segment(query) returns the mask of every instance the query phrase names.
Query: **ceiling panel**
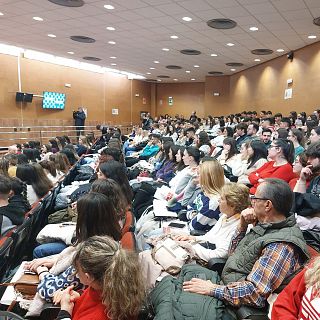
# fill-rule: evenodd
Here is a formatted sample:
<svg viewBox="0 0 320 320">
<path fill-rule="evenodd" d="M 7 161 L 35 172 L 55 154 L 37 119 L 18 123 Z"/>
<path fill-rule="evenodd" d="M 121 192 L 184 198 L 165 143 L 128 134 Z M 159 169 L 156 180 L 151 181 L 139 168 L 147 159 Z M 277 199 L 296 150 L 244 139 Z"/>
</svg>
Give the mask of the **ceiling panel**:
<svg viewBox="0 0 320 320">
<path fill-rule="evenodd" d="M 82 57 L 87 55 L 99 57 L 103 60 L 95 64 L 111 67 L 111 63 L 116 63 L 118 69 L 138 73 L 149 77 L 146 73 L 151 72 L 151 78 L 165 73 L 171 77 L 168 81 L 177 78 L 181 81 L 189 81 L 193 77 L 203 82 L 208 71 L 220 70 L 228 74 L 232 73 L 225 62 L 242 62 L 246 66 L 235 69 L 239 71 L 257 64 L 254 60 L 257 56 L 250 53 L 252 49 L 262 48 L 291 50 L 299 48 L 318 40 L 307 39 L 309 34 L 320 36 L 320 28 L 312 23 L 314 17 L 320 16 L 320 0 L 170 0 L 123 0 L 111 1 L 115 10 L 107 10 L 103 7 L 109 1 L 101 0 L 85 0 L 85 6 L 78 8 L 68 8 L 56 5 L 46 0 L 0 0 L 0 10 L 4 15 L 0 17 L 0 42 L 15 45 L 82 61 Z M 207 27 L 207 21 L 215 18 L 231 18 L 237 22 L 237 27 L 229 30 L 218 30 Z M 83 35 L 95 38 L 96 42 L 92 44 L 84 44 L 72 41 L 69 35 Z M 203 53 L 197 56 L 182 55 L 179 50 L 192 48 L 199 50 Z M 182 65 L 183 70 L 169 70 L 164 67 L 169 64 Z M 260 57 L 261 63 L 282 54 L 275 52 L 274 54 Z M 40 22 L 33 20 L 34 15 L 45 19 Z M 258 27 L 259 31 L 253 32 L 248 29 L 253 26 Z M 192 21 L 183 21 L 182 17 L 191 17 Z M 106 30 L 107 26 L 115 27 L 115 31 Z M 57 38 L 48 38 L 49 33 L 55 34 Z M 179 39 L 170 39 L 171 35 L 177 35 Z M 235 43 L 233 47 L 226 46 L 228 42 Z M 74 51 L 75 55 L 69 55 L 66 51 Z M 114 45 L 108 44 L 111 40 L 117 43 Z M 219 55 L 211 58 L 211 52 Z M 193 68 L 196 63 L 201 68 Z M 155 59 L 161 62 L 155 65 Z M 169 48 L 167 53 L 162 48 Z M 150 71 L 150 66 L 157 69 Z M 188 68 L 192 73 L 185 73 Z M 115 55 L 117 59 L 109 59 Z"/>
</svg>

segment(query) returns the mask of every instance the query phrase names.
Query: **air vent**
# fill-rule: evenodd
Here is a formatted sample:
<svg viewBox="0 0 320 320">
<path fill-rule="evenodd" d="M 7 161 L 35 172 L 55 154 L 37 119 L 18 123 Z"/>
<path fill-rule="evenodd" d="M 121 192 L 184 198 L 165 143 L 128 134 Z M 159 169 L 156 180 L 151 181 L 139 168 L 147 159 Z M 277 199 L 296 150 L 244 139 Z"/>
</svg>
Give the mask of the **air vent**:
<svg viewBox="0 0 320 320">
<path fill-rule="evenodd" d="M 84 36 L 71 36 L 70 38 L 71 40 L 83 43 L 94 43 L 96 40 L 92 38 Z"/>
<path fill-rule="evenodd" d="M 168 69 L 176 69 L 174 70 L 178 69 L 182 69 L 182 67 L 181 66 L 173 65 L 169 65 L 165 67 Z"/>
<path fill-rule="evenodd" d="M 273 50 L 269 49 L 255 49 L 251 51 L 252 54 L 259 55 L 268 55 L 273 53 Z"/>
<path fill-rule="evenodd" d="M 89 56 L 86 56 L 82 58 L 85 60 L 92 61 L 101 61 L 101 58 Z"/>
<path fill-rule="evenodd" d="M 192 49 L 182 49 L 184 50 L 180 50 L 180 53 L 187 55 L 200 55 L 201 53 L 200 51 Z"/>
<path fill-rule="evenodd" d="M 231 29 L 237 26 L 237 23 L 234 21 L 230 19 L 218 18 L 220 19 L 214 19 L 207 21 L 207 25 L 212 28 L 217 29 Z"/>
<path fill-rule="evenodd" d="M 164 79 L 170 78 L 170 76 L 164 75 L 160 75 L 156 77 Z"/>
<path fill-rule="evenodd" d="M 244 65 L 243 63 L 231 62 L 230 63 L 226 63 L 227 66 L 238 67 L 240 67 Z"/>
<path fill-rule="evenodd" d="M 81 7 L 86 3 L 82 0 L 47 0 L 50 2 L 59 5 L 69 7 Z"/>
<path fill-rule="evenodd" d="M 222 75 L 223 75 L 223 72 L 217 71 L 209 71 L 208 74 L 217 76 Z"/>
<path fill-rule="evenodd" d="M 149 82 L 159 82 L 155 79 L 147 79 L 144 81 Z"/>
<path fill-rule="evenodd" d="M 315 25 L 320 26 L 320 17 L 318 17 L 314 19 L 313 22 Z"/>
</svg>

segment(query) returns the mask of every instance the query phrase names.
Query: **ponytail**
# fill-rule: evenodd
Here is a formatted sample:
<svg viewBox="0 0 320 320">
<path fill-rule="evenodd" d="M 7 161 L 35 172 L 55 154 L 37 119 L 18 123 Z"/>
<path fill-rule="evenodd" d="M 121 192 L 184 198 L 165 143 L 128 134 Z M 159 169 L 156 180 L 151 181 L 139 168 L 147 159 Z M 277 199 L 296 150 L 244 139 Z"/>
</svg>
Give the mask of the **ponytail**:
<svg viewBox="0 0 320 320">
<path fill-rule="evenodd" d="M 276 139 L 274 143 L 275 143 L 276 146 L 281 148 L 284 157 L 291 165 L 294 161 L 294 146 L 292 142 L 292 141 L 286 139 L 278 138 L 280 139 Z"/>
<path fill-rule="evenodd" d="M 118 243 L 109 237 L 103 236 L 94 236 L 79 244 L 78 249 L 74 258 L 74 265 L 81 268 L 85 273 L 90 274 L 97 283 L 101 286 L 102 292 L 102 302 L 106 307 L 106 312 L 109 317 L 114 320 L 123 320 L 137 316 L 144 300 L 145 296 L 145 287 L 137 254 L 135 252 L 122 249 Z"/>
</svg>

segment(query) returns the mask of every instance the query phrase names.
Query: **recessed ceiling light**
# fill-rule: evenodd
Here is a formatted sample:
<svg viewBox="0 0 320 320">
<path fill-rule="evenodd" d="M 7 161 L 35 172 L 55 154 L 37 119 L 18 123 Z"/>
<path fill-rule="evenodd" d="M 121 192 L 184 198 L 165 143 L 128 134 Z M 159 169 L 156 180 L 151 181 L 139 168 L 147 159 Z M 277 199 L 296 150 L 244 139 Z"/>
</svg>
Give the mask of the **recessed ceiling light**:
<svg viewBox="0 0 320 320">
<path fill-rule="evenodd" d="M 190 73 L 192 71 L 186 70 L 186 73 Z"/>
<path fill-rule="evenodd" d="M 173 35 L 169 37 L 172 39 L 178 39 L 178 37 L 179 36 Z"/>
<path fill-rule="evenodd" d="M 162 48 L 162 51 L 169 51 L 171 49 L 166 48 Z"/>
<path fill-rule="evenodd" d="M 114 63 L 111 63 L 112 66 L 116 66 L 118 64 Z"/>
<path fill-rule="evenodd" d="M 108 10 L 113 10 L 114 8 L 114 6 L 110 5 L 104 5 L 104 8 Z"/>
<path fill-rule="evenodd" d="M 262 61 L 261 60 L 257 58 L 258 59 L 254 59 L 254 61 L 258 62 Z"/>
<path fill-rule="evenodd" d="M 4 15 L 1 11 L 0 14 L 0 16 L 3 16 Z"/>
<path fill-rule="evenodd" d="M 117 30 L 113 27 L 109 26 L 105 28 L 110 31 L 114 31 Z"/>
<path fill-rule="evenodd" d="M 195 81 L 196 79 L 195 78 L 191 78 L 191 81 Z"/>
<path fill-rule="evenodd" d="M 158 83 L 159 82 L 163 81 L 161 79 L 157 79 Z"/>
<path fill-rule="evenodd" d="M 237 70 L 233 68 L 229 70 L 232 71 L 233 71 L 233 72 Z"/>
<path fill-rule="evenodd" d="M 219 55 L 215 54 L 212 53 L 211 56 L 213 57 L 217 57 Z"/>
<path fill-rule="evenodd" d="M 250 27 L 249 30 L 252 31 L 257 31 L 260 30 L 256 27 Z"/>
<path fill-rule="evenodd" d="M 72 51 L 70 51 L 66 53 L 73 55 L 75 53 Z"/>
<path fill-rule="evenodd" d="M 148 72 L 146 74 L 150 75 L 152 73 Z"/>
<path fill-rule="evenodd" d="M 159 64 L 159 61 L 154 61 L 155 64 Z"/>
<path fill-rule="evenodd" d="M 197 65 L 194 65 L 195 68 L 199 68 L 201 66 Z"/>
<path fill-rule="evenodd" d="M 192 18 L 190 17 L 184 17 L 181 19 L 187 22 L 193 21 L 192 20 Z"/>
<path fill-rule="evenodd" d="M 315 35 L 309 35 L 308 38 L 311 39 L 316 39 L 318 37 Z"/>
<path fill-rule="evenodd" d="M 284 52 L 284 49 L 278 49 L 275 51 L 280 52 Z"/>
<path fill-rule="evenodd" d="M 108 43 L 113 45 L 117 43 L 114 41 L 108 41 Z"/>
<path fill-rule="evenodd" d="M 56 35 L 52 34 L 48 34 L 48 37 L 55 38 L 56 38 Z"/>
<path fill-rule="evenodd" d="M 179 80 L 175 78 L 175 79 L 172 80 L 177 81 Z"/>
<path fill-rule="evenodd" d="M 151 70 L 152 70 L 156 69 L 153 67 L 148 68 Z"/>
<path fill-rule="evenodd" d="M 232 43 L 228 43 L 225 45 L 232 47 L 230 46 L 234 46 L 234 44 Z"/>
<path fill-rule="evenodd" d="M 116 59 L 116 57 L 115 56 L 111 56 L 110 59 Z"/>
<path fill-rule="evenodd" d="M 43 21 L 43 18 L 39 17 L 33 17 L 33 20 L 38 21 Z"/>
</svg>

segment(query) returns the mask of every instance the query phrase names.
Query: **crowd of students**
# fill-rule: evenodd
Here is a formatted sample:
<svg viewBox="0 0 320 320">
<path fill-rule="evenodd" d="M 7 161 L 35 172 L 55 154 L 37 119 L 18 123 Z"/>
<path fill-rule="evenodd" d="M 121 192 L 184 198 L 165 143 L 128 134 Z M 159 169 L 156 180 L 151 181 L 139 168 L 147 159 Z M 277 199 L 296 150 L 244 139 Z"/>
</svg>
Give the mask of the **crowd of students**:
<svg viewBox="0 0 320 320">
<path fill-rule="evenodd" d="M 252 111 L 226 116 L 199 118 L 194 111 L 188 119 L 179 116 L 171 117 L 167 115 L 153 119 L 147 113 L 140 126 L 135 126 L 130 134 L 125 137 L 117 128 L 106 128 L 94 144 L 82 135 L 74 146 L 67 137 L 57 137 L 41 147 L 39 142 L 31 141 L 27 144 L 9 146 L 7 154 L 0 159 L 0 212 L 2 237 L 15 226 L 23 223 L 24 215 L 36 201 L 42 197 L 78 162 L 79 169 L 78 183 L 63 188 L 57 198 L 56 208 L 65 210 L 69 204 L 77 217 L 71 246 L 60 240 L 40 245 L 34 251 L 34 260 L 26 264 L 27 268 L 38 273 L 40 281 L 38 292 L 30 306 L 28 315 L 39 315 L 46 300 L 61 305 L 58 319 L 136 319 L 148 292 L 151 296 L 158 318 L 168 320 L 166 310 L 171 310 L 173 320 L 175 312 L 193 317 L 206 306 L 199 306 L 193 311 L 180 301 L 197 301 L 195 294 L 204 295 L 214 301 L 212 308 L 218 309 L 219 303 L 235 306 L 249 305 L 260 308 L 267 305 L 267 299 L 283 285 L 287 285 L 279 295 L 272 309 L 272 319 L 320 319 L 320 300 L 319 258 L 310 260 L 307 244 L 320 252 L 320 129 L 319 125 L 320 109 L 311 114 L 291 112 L 287 117 L 267 111 L 258 114 Z M 225 258 L 226 264 L 220 278 L 208 277 L 207 271 L 192 263 L 183 265 L 180 269 L 179 280 L 173 289 L 169 271 L 156 261 L 150 247 L 162 242 L 164 237 L 169 237 L 187 251 L 190 259 L 205 265 L 211 258 Z M 136 246 L 125 245 L 126 217 L 131 211 L 136 219 Z M 175 214 L 162 225 L 155 219 L 154 196 L 162 209 Z M 221 315 L 220 319 L 233 319 L 235 315 L 230 311 Z M 183 230 L 170 226 L 170 222 L 183 222 Z M 197 277 L 199 270 L 207 275 L 205 279 Z M 170 302 L 163 292 L 173 295 Z M 300 285 L 298 291 L 293 283 Z"/>
</svg>

